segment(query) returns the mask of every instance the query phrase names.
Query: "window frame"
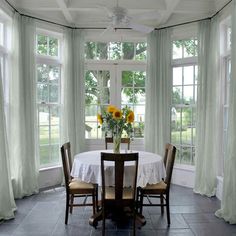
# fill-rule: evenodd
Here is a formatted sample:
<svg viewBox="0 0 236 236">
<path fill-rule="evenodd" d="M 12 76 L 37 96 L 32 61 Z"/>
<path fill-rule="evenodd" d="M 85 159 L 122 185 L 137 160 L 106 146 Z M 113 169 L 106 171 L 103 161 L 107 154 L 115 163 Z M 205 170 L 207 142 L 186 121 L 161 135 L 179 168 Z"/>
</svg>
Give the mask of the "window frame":
<svg viewBox="0 0 236 236">
<path fill-rule="evenodd" d="M 115 79 L 111 80 L 110 91 L 112 95 L 110 98 L 110 103 L 118 107 L 122 106 L 121 105 L 121 94 L 118 92 L 121 91 L 121 87 L 122 71 L 128 70 L 135 71 L 135 70 L 140 71 L 146 71 L 146 60 L 145 62 L 141 61 L 136 61 L 122 60 L 114 62 L 115 61 L 107 60 L 100 60 L 102 61 L 96 60 L 86 60 L 85 67 L 85 72 L 91 70 L 107 70 L 111 72 L 110 76 Z M 85 137 L 86 140 L 91 140 L 88 142 L 92 142 L 96 143 L 101 141 L 98 140 L 102 140 L 104 139 L 98 137 L 96 138 L 87 138 Z M 134 139 L 144 139 L 144 137 L 142 138 L 135 137 Z M 86 123 L 85 120 L 85 116 L 84 119 L 84 123 Z"/>
<path fill-rule="evenodd" d="M 60 145 L 60 137 L 61 119 L 61 115 L 60 111 L 62 103 L 61 104 L 62 78 L 62 49 L 61 44 L 62 46 L 63 35 L 60 33 L 54 31 L 50 31 L 42 28 L 36 28 L 36 44 L 35 48 L 36 62 L 36 75 L 37 73 L 37 69 L 38 65 L 43 65 L 59 67 L 59 80 L 57 85 L 58 87 L 58 102 L 42 102 L 36 101 L 37 109 L 37 125 L 38 129 L 39 139 L 40 140 L 40 127 L 44 127 L 39 123 L 39 111 L 41 107 L 47 107 L 49 112 L 49 116 L 51 114 L 50 110 L 54 108 L 55 106 L 58 108 L 59 112 L 59 124 L 57 125 L 59 129 L 58 134 L 59 132 L 59 140 L 58 144 Z M 37 38 L 38 34 L 47 36 L 48 37 L 53 37 L 57 39 L 58 39 L 58 56 L 42 55 L 37 53 Z M 59 147 L 58 149 L 58 161 L 56 162 L 52 162 L 44 164 L 40 163 L 41 159 L 40 154 L 39 152 L 39 157 L 40 169 L 43 169 L 52 167 L 60 165 L 60 156 Z M 52 128 L 51 121 L 49 118 L 48 128 L 49 126 L 49 143 L 47 144 L 50 148 L 50 150 L 52 149 L 51 137 L 52 137 Z M 53 156 L 53 155 L 50 151 L 50 154 L 49 160 L 52 160 Z M 37 76 L 36 78 L 36 86 L 38 85 Z M 40 142 L 39 143 L 39 148 L 41 147 Z M 37 91 L 36 94 L 37 96 Z"/>
<path fill-rule="evenodd" d="M 182 55 L 183 57 L 174 59 L 173 56 L 173 51 L 174 41 L 182 40 L 186 40 L 193 39 L 197 40 L 196 33 L 192 32 L 188 35 L 183 35 L 181 38 L 181 34 L 176 37 L 172 36 L 172 61 L 171 59 L 172 77 L 171 79 L 172 83 L 172 90 L 171 94 L 173 94 L 173 88 L 175 87 L 173 84 L 173 69 L 179 67 L 183 68 L 187 66 L 194 66 L 193 71 L 195 75 L 196 73 L 194 72 L 196 67 L 197 65 L 198 67 L 198 56 L 196 55 L 194 56 L 184 57 L 184 54 Z M 183 167 L 187 169 L 193 169 L 195 168 L 194 161 L 194 157 L 195 155 L 193 151 L 195 149 L 196 145 L 194 145 L 193 133 L 191 131 L 191 145 L 188 145 L 187 147 L 191 149 L 191 159 L 193 163 L 192 164 L 188 164 L 179 162 L 176 162 L 175 166 Z M 191 109 L 193 111 L 195 108 L 195 116 L 196 112 L 197 104 L 195 100 L 195 103 L 185 104 L 174 104 L 171 96 L 170 112 L 172 112 L 172 108 L 182 109 L 187 108 Z M 182 132 L 180 132 L 180 143 L 177 144 L 173 143 L 176 145 L 177 149 L 182 150 L 182 147 L 186 147 L 182 142 L 182 135 L 181 137 Z M 196 98 L 197 96 L 198 95 L 194 93 L 198 91 L 196 89 L 197 85 L 194 80 L 192 86 L 194 86 L 193 96 Z M 191 118 L 192 122 L 191 122 L 193 125 L 193 119 L 194 115 L 192 112 L 191 114 Z M 170 137 L 172 137 L 172 129 L 170 129 Z M 181 87 L 186 86 L 182 82 Z M 182 47 L 182 52 L 183 54 L 184 50 Z M 183 81 L 183 76 L 182 74 L 182 79 Z M 183 95 L 183 90 L 182 92 L 182 97 Z M 171 119 L 170 123 L 171 121 L 172 123 L 172 117 Z M 181 124 L 182 126 L 182 121 Z M 196 130 L 196 125 L 195 128 Z"/>
</svg>

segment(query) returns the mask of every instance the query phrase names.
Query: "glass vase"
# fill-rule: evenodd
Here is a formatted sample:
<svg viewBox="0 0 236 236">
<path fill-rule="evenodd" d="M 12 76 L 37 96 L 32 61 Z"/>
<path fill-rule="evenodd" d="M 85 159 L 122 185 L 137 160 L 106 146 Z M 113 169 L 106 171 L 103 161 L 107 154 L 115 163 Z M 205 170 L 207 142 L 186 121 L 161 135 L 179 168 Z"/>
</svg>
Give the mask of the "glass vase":
<svg viewBox="0 0 236 236">
<path fill-rule="evenodd" d="M 121 137 L 120 135 L 117 135 L 113 136 L 113 152 L 116 153 L 120 153 L 120 149 Z"/>
</svg>

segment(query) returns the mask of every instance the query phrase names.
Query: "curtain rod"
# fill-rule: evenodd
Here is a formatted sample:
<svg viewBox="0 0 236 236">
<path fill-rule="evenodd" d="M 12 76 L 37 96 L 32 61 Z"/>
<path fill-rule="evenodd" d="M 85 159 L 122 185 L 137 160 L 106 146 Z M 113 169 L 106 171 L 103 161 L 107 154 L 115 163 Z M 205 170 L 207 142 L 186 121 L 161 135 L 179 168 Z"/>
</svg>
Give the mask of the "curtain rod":
<svg viewBox="0 0 236 236">
<path fill-rule="evenodd" d="M 25 14 L 20 13 L 8 0 L 5 0 L 5 1 L 14 11 L 18 13 L 22 16 L 24 16 L 41 21 L 53 24 L 60 26 L 65 27 L 72 29 L 107 29 L 104 27 L 96 27 L 98 28 L 92 27 L 74 27 L 62 24 L 48 20 L 47 20 L 40 18 L 32 16 Z M 161 27 L 159 28 L 155 28 L 155 30 L 158 30 L 170 28 L 183 25 L 199 22 L 205 20 L 209 20 L 216 16 L 218 14 L 233 1 L 231 0 L 228 2 L 223 6 L 213 15 L 209 17 L 204 18 L 191 21 L 181 23 L 173 25 Z M 129 30 L 133 28 L 115 28 L 118 29 Z"/>
</svg>

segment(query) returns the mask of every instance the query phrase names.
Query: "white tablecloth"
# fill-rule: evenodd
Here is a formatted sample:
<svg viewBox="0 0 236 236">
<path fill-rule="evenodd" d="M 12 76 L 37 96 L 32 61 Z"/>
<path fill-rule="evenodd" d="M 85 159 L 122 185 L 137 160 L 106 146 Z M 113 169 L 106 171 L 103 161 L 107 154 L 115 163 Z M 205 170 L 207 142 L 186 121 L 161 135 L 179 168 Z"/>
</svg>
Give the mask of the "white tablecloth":
<svg viewBox="0 0 236 236">
<path fill-rule="evenodd" d="M 101 186 L 101 160 L 100 156 L 101 152 L 113 152 L 110 150 L 95 150 L 97 151 L 92 151 L 80 153 L 75 156 L 72 168 L 71 174 L 74 178 L 78 178 L 80 180 L 90 183 L 96 183 Z M 139 153 L 139 161 L 137 181 L 137 186 L 143 187 L 147 185 L 147 183 L 152 184 L 160 182 L 164 177 L 165 179 L 166 173 L 165 168 L 162 159 L 162 157 L 156 154 L 148 152 L 140 151 L 131 151 Z M 132 165 L 132 163 L 125 166 L 125 185 L 129 186 L 130 179 L 129 175 L 132 175 L 132 173 L 129 169 L 129 165 Z M 115 174 L 110 172 L 114 172 L 114 168 L 108 161 L 107 166 L 107 173 L 110 177 L 111 183 L 113 183 L 114 179 L 112 179 Z"/>
</svg>

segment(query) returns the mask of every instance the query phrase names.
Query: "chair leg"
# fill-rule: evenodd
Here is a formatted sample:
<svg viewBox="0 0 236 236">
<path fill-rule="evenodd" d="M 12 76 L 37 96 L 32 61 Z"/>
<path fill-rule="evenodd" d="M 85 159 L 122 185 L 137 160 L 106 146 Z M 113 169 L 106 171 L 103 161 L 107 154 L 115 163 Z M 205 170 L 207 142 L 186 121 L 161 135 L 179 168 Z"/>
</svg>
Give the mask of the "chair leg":
<svg viewBox="0 0 236 236">
<path fill-rule="evenodd" d="M 166 205 L 167 217 L 167 221 L 169 227 L 170 224 L 170 215 L 169 202 L 169 194 L 166 194 Z"/>
<path fill-rule="evenodd" d="M 96 202 L 96 190 L 94 190 L 92 196 L 93 210 L 93 214 L 95 214 L 97 206 L 95 205 L 97 205 Z"/>
<path fill-rule="evenodd" d="M 134 206 L 133 211 L 133 236 L 137 235 L 136 234 L 136 210 Z"/>
<path fill-rule="evenodd" d="M 69 223 L 68 222 L 68 218 L 69 208 L 69 197 L 70 197 L 68 193 L 66 195 L 66 205 L 65 218 L 65 224 Z"/>
<path fill-rule="evenodd" d="M 139 205 L 140 204 L 139 208 L 139 212 L 142 216 L 143 206 L 143 192 L 144 191 L 140 190 L 140 201 Z"/>
<path fill-rule="evenodd" d="M 70 214 L 72 214 L 73 208 L 74 199 L 74 195 L 72 194 L 71 193 L 70 204 Z"/>
<path fill-rule="evenodd" d="M 103 205 L 102 214 L 102 236 L 105 236 L 105 210 Z"/>
<path fill-rule="evenodd" d="M 96 186 L 96 211 L 98 212 L 99 211 L 98 200 L 98 186 Z"/>
<path fill-rule="evenodd" d="M 162 216 L 164 213 L 164 208 L 163 204 L 164 204 L 163 194 L 160 195 L 161 211 Z"/>
</svg>

